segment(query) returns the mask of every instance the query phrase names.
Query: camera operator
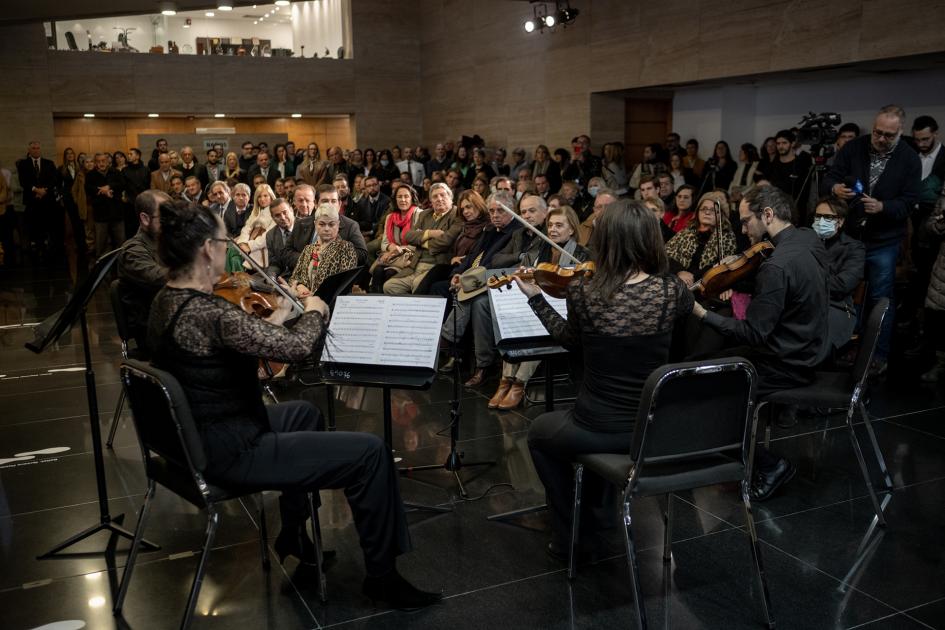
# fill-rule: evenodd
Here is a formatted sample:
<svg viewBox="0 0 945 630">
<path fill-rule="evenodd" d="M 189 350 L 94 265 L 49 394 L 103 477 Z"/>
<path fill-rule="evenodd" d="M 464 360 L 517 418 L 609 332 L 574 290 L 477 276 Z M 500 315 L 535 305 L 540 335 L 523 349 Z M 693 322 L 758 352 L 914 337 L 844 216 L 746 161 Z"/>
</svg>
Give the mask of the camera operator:
<svg viewBox="0 0 945 630">
<path fill-rule="evenodd" d="M 907 221 L 919 197 L 921 166 L 917 155 L 901 138 L 905 114 L 901 107 L 889 104 L 876 114 L 871 133 L 847 142 L 837 154 L 834 163 L 822 181 L 821 193 L 833 195 L 846 201 L 852 210 L 845 226 L 848 232 L 862 241 L 866 248 L 866 268 L 865 279 L 868 284 L 868 293 L 865 308 L 866 313 L 883 297 L 888 297 L 893 305 L 896 266 L 901 241 L 907 230 Z M 889 352 L 895 312 L 892 308 L 884 321 L 872 369 L 878 374 L 884 373 Z M 862 195 L 854 191 L 858 184 L 862 186 Z"/>
</svg>

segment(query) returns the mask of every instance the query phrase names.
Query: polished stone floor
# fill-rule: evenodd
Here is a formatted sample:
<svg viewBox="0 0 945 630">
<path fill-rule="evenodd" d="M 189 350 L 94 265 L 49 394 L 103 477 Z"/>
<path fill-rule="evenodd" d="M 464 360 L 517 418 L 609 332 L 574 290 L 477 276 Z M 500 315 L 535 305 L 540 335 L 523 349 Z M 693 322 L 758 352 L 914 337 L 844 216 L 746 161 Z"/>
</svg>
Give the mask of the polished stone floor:
<svg viewBox="0 0 945 630">
<path fill-rule="evenodd" d="M 548 516 L 540 511 L 507 524 L 487 521 L 491 514 L 542 503 L 542 495 L 524 441 L 529 422 L 541 412 L 539 405 L 506 414 L 486 409 L 492 381 L 480 391 L 464 390 L 461 448 L 468 461 L 495 459 L 495 466 L 460 471 L 472 500 L 461 500 L 453 476 L 444 471 L 422 472 L 401 480 L 406 501 L 452 507 L 450 514 L 410 513 L 414 551 L 401 559 L 400 570 L 419 585 L 444 591 L 443 604 L 412 614 L 377 609 L 359 593 L 363 562 L 342 493 L 323 492 L 321 518 L 326 547 L 338 550 L 338 561 L 328 572 L 329 603 L 320 604 L 315 586 L 298 578 L 292 560 L 265 573 L 260 563 L 256 514 L 252 504 L 231 503 L 224 513 L 197 608 L 194 628 L 561 628 L 632 627 L 632 603 L 624 559 L 618 555 L 581 568 L 575 581 L 568 583 L 563 565 L 546 555 Z M 52 628 L 172 628 L 183 609 L 206 521 L 199 512 L 159 488 L 147 536 L 161 545 L 160 551 L 141 555 L 121 622 L 112 618 L 111 607 L 129 543 L 99 535 L 50 560 L 35 559 L 55 543 L 97 521 L 98 509 L 84 380 L 80 337 L 76 331 L 40 356 L 23 348 L 32 326 L 65 304 L 69 288 L 64 272 L 20 270 L 0 275 L 0 628 L 17 630 L 53 624 Z M 876 430 L 895 482 L 886 529 L 873 530 L 870 505 L 841 418 L 804 419 L 793 430 L 774 429 L 773 448 L 798 463 L 798 476 L 776 499 L 755 508 L 775 613 L 779 628 L 945 628 L 945 394 L 941 388 L 917 385 L 916 367 L 895 363 L 887 379 L 875 389 L 871 409 L 878 418 Z M 676 495 L 673 562 L 661 562 L 662 527 L 656 500 L 641 500 L 634 509 L 646 611 L 652 628 L 762 628 L 743 516 L 734 487 L 715 487 Z M 449 382 L 441 377 L 428 392 L 394 392 L 394 447 L 407 465 L 442 463 L 448 451 Z M 105 456 L 110 512 L 132 526 L 146 490 L 140 455 L 126 411 L 113 448 Z M 102 428 L 106 430 L 118 396 L 119 344 L 104 292 L 90 304 L 89 317 Z M 337 393 L 338 429 L 382 433 L 380 393 L 349 387 Z M 303 397 L 324 406 L 324 388 L 292 386 L 280 392 L 284 398 Z M 278 529 L 275 493 L 266 493 L 271 533 Z"/>
</svg>

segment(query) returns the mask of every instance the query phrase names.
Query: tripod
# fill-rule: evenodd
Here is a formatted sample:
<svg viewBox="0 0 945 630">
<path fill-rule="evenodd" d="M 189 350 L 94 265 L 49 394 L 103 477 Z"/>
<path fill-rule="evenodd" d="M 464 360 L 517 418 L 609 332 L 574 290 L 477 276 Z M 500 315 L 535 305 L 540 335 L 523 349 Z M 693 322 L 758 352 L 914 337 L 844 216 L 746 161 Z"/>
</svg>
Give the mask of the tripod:
<svg viewBox="0 0 945 630">
<path fill-rule="evenodd" d="M 487 466 L 494 465 L 496 461 L 464 462 L 462 452 L 457 451 L 457 442 L 459 438 L 459 428 L 461 416 L 461 392 L 460 385 L 461 377 L 458 339 L 450 345 L 453 362 L 452 387 L 452 396 L 450 410 L 450 451 L 444 464 L 406 467 L 402 469 L 403 473 L 408 475 L 414 472 L 444 469 L 452 473 L 457 483 L 461 498 L 468 499 L 468 493 L 458 472 L 465 466 Z M 452 291 L 452 309 L 454 340 L 456 335 L 458 300 L 457 291 Z"/>
</svg>

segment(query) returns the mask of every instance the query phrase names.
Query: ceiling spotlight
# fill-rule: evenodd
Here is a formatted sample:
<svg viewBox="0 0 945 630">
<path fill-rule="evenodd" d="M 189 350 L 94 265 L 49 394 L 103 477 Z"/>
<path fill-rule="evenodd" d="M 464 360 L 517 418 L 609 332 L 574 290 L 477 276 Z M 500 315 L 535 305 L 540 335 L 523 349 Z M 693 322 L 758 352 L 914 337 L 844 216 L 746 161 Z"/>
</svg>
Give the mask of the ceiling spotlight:
<svg viewBox="0 0 945 630">
<path fill-rule="evenodd" d="M 526 33 L 531 33 L 535 30 L 536 26 L 535 21 L 530 19 L 525 21 L 524 25 L 524 29 Z"/>
<path fill-rule="evenodd" d="M 558 22 L 563 25 L 566 25 L 574 21 L 579 13 L 579 9 L 571 8 L 566 2 L 562 8 L 559 1 L 558 16 Z"/>
<path fill-rule="evenodd" d="M 255 25 L 259 24 L 258 23 L 258 20 L 256 20 L 252 23 Z"/>
<path fill-rule="evenodd" d="M 221 113 L 218 113 L 213 115 L 216 118 L 225 118 L 225 114 Z"/>
<path fill-rule="evenodd" d="M 291 5 L 289 0 L 276 0 L 274 4 L 278 7 L 283 7 Z"/>
<path fill-rule="evenodd" d="M 83 116 L 86 118 L 94 118 L 96 114 L 92 113 L 85 113 Z"/>
<path fill-rule="evenodd" d="M 555 16 L 549 14 L 544 17 L 543 22 L 546 27 L 550 28 L 555 26 L 556 22 Z"/>
<path fill-rule="evenodd" d="M 231 11 L 233 8 L 233 4 L 232 0 L 218 0 L 217 9 L 221 11 Z"/>
<path fill-rule="evenodd" d="M 160 114 L 156 113 L 149 113 L 148 116 L 148 118 L 158 118 Z"/>
<path fill-rule="evenodd" d="M 215 16 L 215 13 L 212 11 L 208 11 L 204 13 L 206 17 L 211 18 Z"/>
<path fill-rule="evenodd" d="M 161 12 L 162 15 L 170 17 L 170 16 L 174 16 L 176 15 L 176 11 L 177 10 L 168 8 L 169 9 L 163 9 Z"/>
<path fill-rule="evenodd" d="M 290 115 L 293 118 L 301 118 L 303 114 L 299 113 L 294 113 Z"/>
</svg>

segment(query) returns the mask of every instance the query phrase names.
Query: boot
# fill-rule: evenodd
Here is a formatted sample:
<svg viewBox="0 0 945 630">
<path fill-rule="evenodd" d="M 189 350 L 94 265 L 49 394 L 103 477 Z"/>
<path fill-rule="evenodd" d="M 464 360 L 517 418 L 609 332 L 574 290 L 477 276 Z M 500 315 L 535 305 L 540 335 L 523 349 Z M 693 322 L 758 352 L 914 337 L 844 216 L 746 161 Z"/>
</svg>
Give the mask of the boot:
<svg viewBox="0 0 945 630">
<path fill-rule="evenodd" d="M 922 382 L 931 383 L 939 382 L 945 375 L 945 351 L 936 351 L 936 359 L 935 363 L 931 369 L 920 376 Z"/>
<path fill-rule="evenodd" d="M 469 380 L 464 383 L 464 386 L 470 388 L 477 387 L 482 384 L 485 379 L 485 368 L 477 368 Z"/>
<path fill-rule="evenodd" d="M 503 410 L 510 410 L 519 407 L 524 397 L 524 389 L 525 383 L 516 379 L 514 379 L 508 392 L 502 401 L 498 405 L 498 409 Z"/>
<path fill-rule="evenodd" d="M 497 390 L 489 401 L 487 405 L 489 409 L 494 409 L 498 408 L 514 382 L 514 379 L 509 377 L 501 377 Z"/>
</svg>

